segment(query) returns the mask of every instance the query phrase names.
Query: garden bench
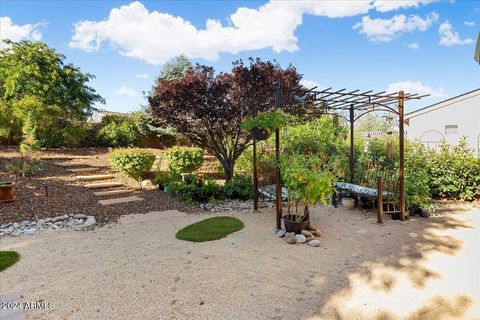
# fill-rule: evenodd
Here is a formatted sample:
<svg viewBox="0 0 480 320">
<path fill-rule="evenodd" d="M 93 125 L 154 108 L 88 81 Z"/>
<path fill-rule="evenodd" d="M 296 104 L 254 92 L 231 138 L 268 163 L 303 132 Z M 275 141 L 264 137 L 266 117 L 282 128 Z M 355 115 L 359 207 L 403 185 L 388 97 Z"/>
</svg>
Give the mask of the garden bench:
<svg viewBox="0 0 480 320">
<path fill-rule="evenodd" d="M 378 193 L 377 189 L 365 187 L 357 185 L 351 183 L 341 182 L 337 182 L 333 185 L 337 188 L 337 190 L 348 192 L 352 194 L 370 199 L 376 199 L 378 195 Z M 382 196 L 386 198 L 392 197 L 395 195 L 391 192 L 387 191 L 383 191 Z"/>
<path fill-rule="evenodd" d="M 274 201 L 276 200 L 276 187 L 273 183 L 273 185 L 269 185 L 263 186 L 258 188 L 258 192 L 265 198 Z M 287 199 L 288 193 L 286 189 L 282 187 L 282 201 L 287 201 Z"/>
</svg>

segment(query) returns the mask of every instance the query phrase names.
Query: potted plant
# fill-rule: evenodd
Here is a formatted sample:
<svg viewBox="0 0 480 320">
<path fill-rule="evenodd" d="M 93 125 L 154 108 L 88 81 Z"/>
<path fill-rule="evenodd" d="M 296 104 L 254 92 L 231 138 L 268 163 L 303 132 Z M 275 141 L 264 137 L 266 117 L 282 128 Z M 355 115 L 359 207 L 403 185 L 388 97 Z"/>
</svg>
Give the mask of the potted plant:
<svg viewBox="0 0 480 320">
<path fill-rule="evenodd" d="M 16 197 L 15 192 L 15 184 L 14 182 L 6 181 L 0 181 L 0 202 L 7 202 L 14 201 Z"/>
<path fill-rule="evenodd" d="M 241 125 L 242 129 L 250 131 L 251 135 L 257 140 L 265 140 L 269 138 L 273 130 L 283 128 L 286 124 L 286 117 L 284 113 L 280 111 L 271 111 L 273 112 L 259 113 L 254 117 L 245 119 Z"/>
<path fill-rule="evenodd" d="M 287 191 L 287 215 L 283 217 L 285 228 L 287 232 L 292 232 L 299 233 L 303 230 L 307 229 L 309 222 L 309 211 L 311 206 L 315 206 L 320 202 L 326 205 L 327 203 L 326 198 L 332 196 L 333 190 L 332 177 L 328 170 L 323 170 L 321 159 L 309 156 L 299 155 L 289 155 L 281 160 L 281 168 L 283 184 Z"/>
</svg>

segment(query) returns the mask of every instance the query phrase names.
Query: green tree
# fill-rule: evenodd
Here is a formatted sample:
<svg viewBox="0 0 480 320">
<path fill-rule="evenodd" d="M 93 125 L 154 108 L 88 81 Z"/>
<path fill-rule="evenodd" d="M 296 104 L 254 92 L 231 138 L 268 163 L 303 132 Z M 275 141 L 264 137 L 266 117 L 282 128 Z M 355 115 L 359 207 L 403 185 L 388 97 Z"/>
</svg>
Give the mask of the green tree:
<svg viewBox="0 0 480 320">
<path fill-rule="evenodd" d="M 369 113 L 361 117 L 356 125 L 356 131 L 360 132 L 377 131 L 388 131 L 393 129 L 393 127 L 392 123 L 390 123 L 385 119 L 377 114 L 373 113 Z"/>
<path fill-rule="evenodd" d="M 159 78 L 162 78 L 170 80 L 175 79 L 183 78 L 187 70 L 193 67 L 191 61 L 184 55 L 180 55 L 165 63 L 160 73 Z"/>
<path fill-rule="evenodd" d="M 18 135 L 18 129 L 26 118 L 22 116 L 22 110 L 15 110 L 15 104 L 21 101 L 26 103 L 19 103 L 23 106 L 32 105 L 43 107 L 34 112 L 47 115 L 54 109 L 57 109 L 56 118 L 84 120 L 93 112 L 95 103 L 105 103 L 104 99 L 91 87 L 86 84 L 95 77 L 87 73 L 82 73 L 80 69 L 70 64 L 65 62 L 65 56 L 48 47 L 45 43 L 27 41 L 13 42 L 9 40 L 4 40 L 8 47 L 0 51 L 0 110 L 0 121 L 3 130 L 0 134 L 4 136 L 12 135 L 12 131 Z M 12 121 L 12 115 L 16 115 L 21 124 Z M 8 125 L 8 129 L 3 128 L 4 124 Z M 47 127 L 42 124 L 44 129 Z"/>
</svg>

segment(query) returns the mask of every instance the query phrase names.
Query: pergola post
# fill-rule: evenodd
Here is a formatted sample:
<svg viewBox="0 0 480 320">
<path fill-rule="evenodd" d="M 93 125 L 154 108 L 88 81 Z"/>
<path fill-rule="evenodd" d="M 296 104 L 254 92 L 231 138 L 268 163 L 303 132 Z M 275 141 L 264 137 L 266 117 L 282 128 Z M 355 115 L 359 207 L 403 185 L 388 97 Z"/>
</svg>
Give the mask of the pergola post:
<svg viewBox="0 0 480 320">
<path fill-rule="evenodd" d="M 281 228 L 282 208 L 282 189 L 280 171 L 279 163 L 280 159 L 280 133 L 279 129 L 275 129 L 275 145 L 276 167 L 276 224 L 276 228 L 279 229 Z M 275 84 L 275 111 L 277 111 L 280 106 L 280 83 L 278 80 Z"/>
<path fill-rule="evenodd" d="M 354 149 L 354 121 L 355 123 L 354 116 L 354 106 L 355 105 L 351 104 L 349 109 L 350 113 L 350 119 L 349 117 L 350 127 L 350 183 L 354 183 L 354 172 L 355 168 Z"/>
<path fill-rule="evenodd" d="M 258 183 L 257 164 L 257 142 L 255 138 L 253 138 L 253 210 L 256 211 L 258 210 Z M 254 103 L 253 110 L 253 117 L 256 117 L 257 115 L 256 105 Z"/>
<path fill-rule="evenodd" d="M 404 132 L 404 91 L 399 91 L 398 102 L 399 124 L 399 187 L 400 215 L 399 217 L 401 221 L 405 221 L 405 196 L 404 173 L 404 137 L 405 139 Z"/>
</svg>

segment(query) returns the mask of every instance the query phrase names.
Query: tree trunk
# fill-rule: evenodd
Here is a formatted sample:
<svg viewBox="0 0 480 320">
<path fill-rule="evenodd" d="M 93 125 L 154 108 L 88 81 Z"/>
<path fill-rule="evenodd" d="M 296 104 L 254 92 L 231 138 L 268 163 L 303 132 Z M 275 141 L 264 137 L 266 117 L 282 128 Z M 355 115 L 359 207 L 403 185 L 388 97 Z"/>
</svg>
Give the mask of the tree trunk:
<svg viewBox="0 0 480 320">
<path fill-rule="evenodd" d="M 234 171 L 234 160 L 230 159 L 225 159 L 221 161 L 221 163 L 224 169 L 225 176 L 226 182 L 230 182 L 233 177 Z"/>
</svg>

